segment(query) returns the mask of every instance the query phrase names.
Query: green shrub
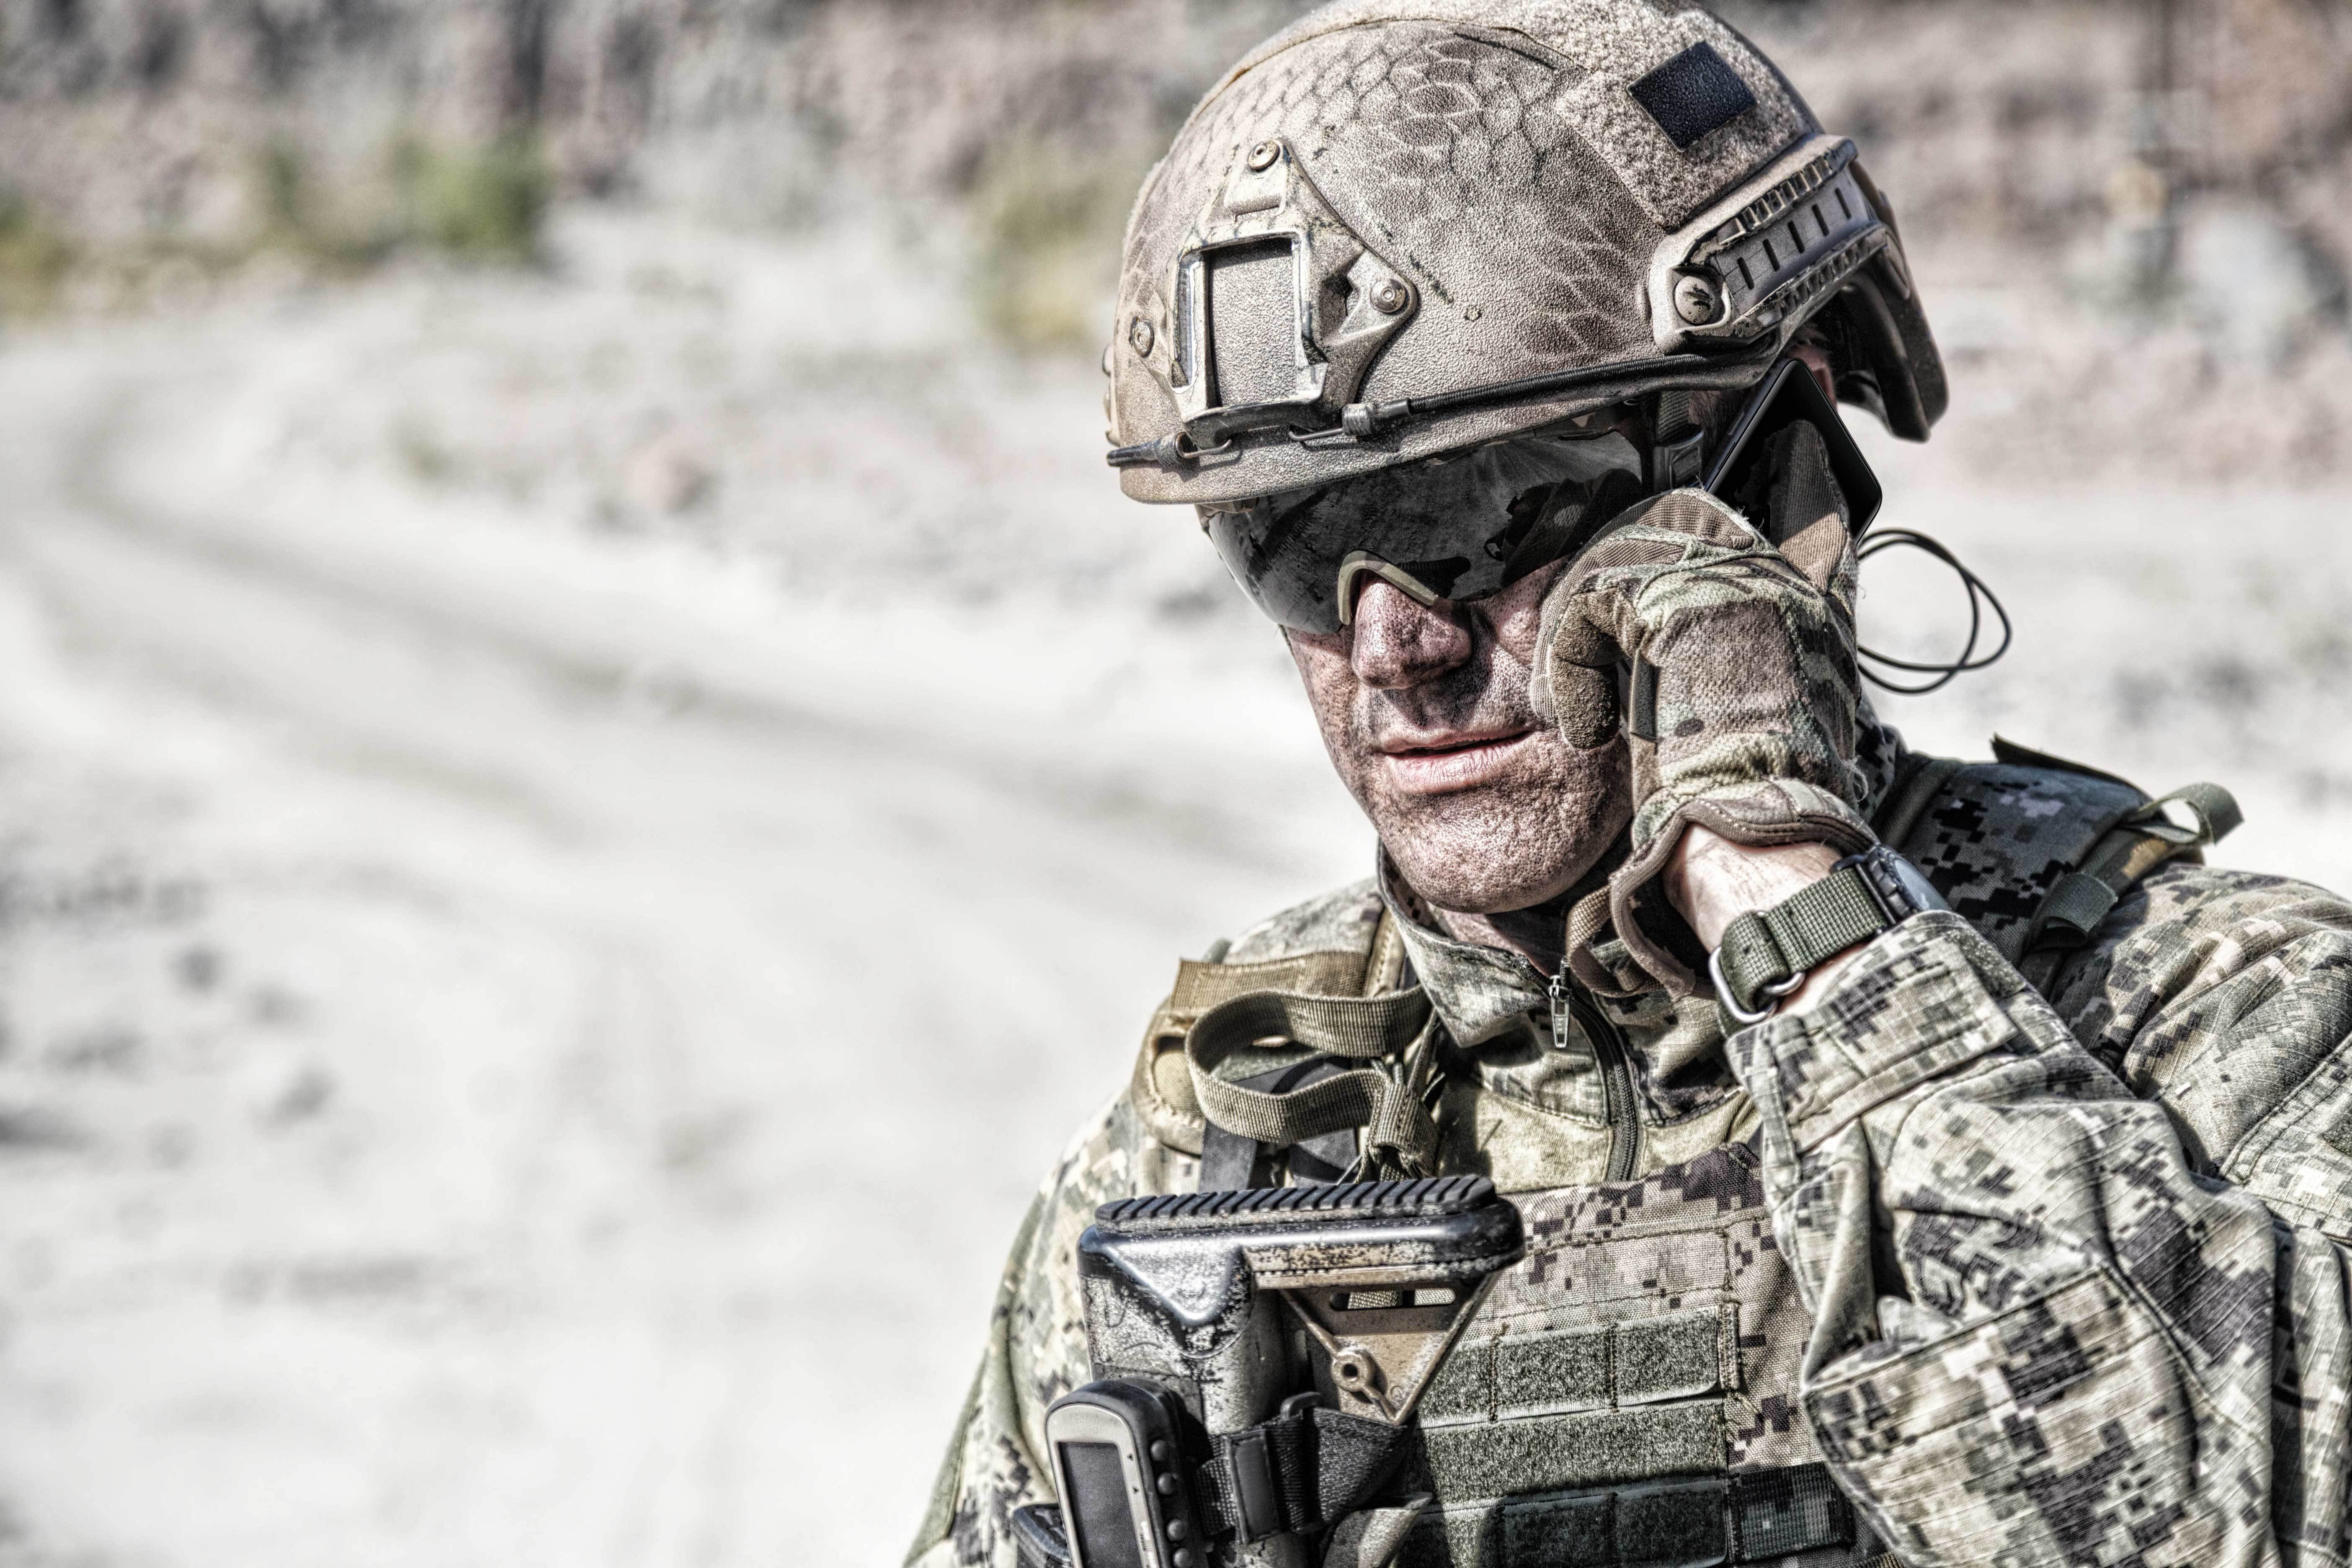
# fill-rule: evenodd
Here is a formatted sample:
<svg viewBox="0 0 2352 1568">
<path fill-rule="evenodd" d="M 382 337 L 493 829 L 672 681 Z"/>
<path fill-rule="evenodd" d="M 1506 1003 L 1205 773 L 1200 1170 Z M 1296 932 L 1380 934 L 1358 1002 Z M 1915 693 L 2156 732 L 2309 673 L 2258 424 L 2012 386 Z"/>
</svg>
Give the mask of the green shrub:
<svg viewBox="0 0 2352 1568">
<path fill-rule="evenodd" d="M 0 189 L 0 319 L 36 315 L 52 306 L 77 257 L 74 246 L 26 200 L 13 193 Z"/>
<path fill-rule="evenodd" d="M 394 151 L 393 173 L 401 201 L 404 236 L 470 258 L 523 263 L 536 258 L 551 191 L 551 175 L 534 141 L 522 137 L 509 137 L 478 146 L 436 146 L 415 140 L 404 141 Z"/>
<path fill-rule="evenodd" d="M 1097 350 L 1116 284 L 1121 236 L 1128 209 L 1149 158 L 1076 153 L 1066 146 L 1024 142 L 1001 149 L 985 162 L 972 188 L 974 303 L 988 328 L 1008 344 L 1024 351 Z"/>
</svg>

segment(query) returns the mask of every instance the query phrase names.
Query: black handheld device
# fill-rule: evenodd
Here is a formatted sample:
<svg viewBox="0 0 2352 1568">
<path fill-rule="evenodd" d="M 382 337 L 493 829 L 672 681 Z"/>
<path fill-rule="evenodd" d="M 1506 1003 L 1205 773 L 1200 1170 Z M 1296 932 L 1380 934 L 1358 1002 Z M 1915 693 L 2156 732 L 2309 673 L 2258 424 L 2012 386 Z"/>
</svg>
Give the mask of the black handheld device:
<svg viewBox="0 0 2352 1568">
<path fill-rule="evenodd" d="M 1132 1379 L 1110 1378 L 1087 1384 L 1053 1405 L 1045 1418 L 1045 1439 L 1061 1510 L 1066 1558 L 1079 1568 L 1195 1568 L 1202 1538 L 1181 1426 L 1186 1415 L 1178 1398 L 1167 1389 Z"/>
<path fill-rule="evenodd" d="M 1755 501 L 1748 493 L 1754 487 L 1774 436 L 1796 423 L 1812 424 L 1823 440 L 1831 471 L 1847 505 L 1849 533 L 1859 542 L 1884 502 L 1884 490 L 1833 405 L 1823 394 L 1809 368 L 1796 359 L 1783 358 L 1759 383 L 1738 416 L 1706 473 L 1703 488 L 1736 505 Z"/>
</svg>

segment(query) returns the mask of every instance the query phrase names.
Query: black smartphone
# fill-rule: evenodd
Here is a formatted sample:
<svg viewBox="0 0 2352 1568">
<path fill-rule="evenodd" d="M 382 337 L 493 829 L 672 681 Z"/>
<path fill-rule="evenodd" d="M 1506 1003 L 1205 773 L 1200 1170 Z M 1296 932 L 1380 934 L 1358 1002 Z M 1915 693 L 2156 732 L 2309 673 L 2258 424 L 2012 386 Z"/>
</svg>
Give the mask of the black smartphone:
<svg viewBox="0 0 2352 1568">
<path fill-rule="evenodd" d="M 1745 405 L 1708 471 L 1703 488 L 1738 505 L 1747 495 L 1769 447 L 1769 437 L 1799 422 L 1813 424 L 1823 440 L 1831 470 L 1846 502 L 1850 534 L 1859 542 L 1883 503 L 1883 489 L 1838 413 L 1808 368 L 1796 359 L 1785 358 L 1776 363 Z"/>
</svg>

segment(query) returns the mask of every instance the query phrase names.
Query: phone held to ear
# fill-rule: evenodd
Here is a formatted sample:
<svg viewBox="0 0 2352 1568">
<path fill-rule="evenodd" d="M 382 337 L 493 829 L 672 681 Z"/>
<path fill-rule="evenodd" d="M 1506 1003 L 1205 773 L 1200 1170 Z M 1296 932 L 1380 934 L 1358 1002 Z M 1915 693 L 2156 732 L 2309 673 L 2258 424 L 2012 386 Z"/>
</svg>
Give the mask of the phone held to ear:
<svg viewBox="0 0 2352 1568">
<path fill-rule="evenodd" d="M 1849 534 L 1859 542 L 1883 504 L 1883 489 L 1839 414 L 1806 365 L 1792 358 L 1783 358 L 1760 382 L 1733 425 L 1706 473 L 1703 489 L 1737 505 L 1754 489 L 1772 447 L 1772 437 L 1795 424 L 1811 424 L 1822 438 L 1832 475 L 1847 505 Z"/>
</svg>

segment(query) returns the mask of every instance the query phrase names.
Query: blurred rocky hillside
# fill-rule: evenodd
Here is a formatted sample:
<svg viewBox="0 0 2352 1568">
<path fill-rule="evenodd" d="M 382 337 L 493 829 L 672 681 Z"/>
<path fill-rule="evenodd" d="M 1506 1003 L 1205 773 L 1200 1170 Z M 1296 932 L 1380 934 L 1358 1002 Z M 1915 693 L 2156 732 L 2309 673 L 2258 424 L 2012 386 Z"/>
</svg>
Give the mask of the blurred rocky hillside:
<svg viewBox="0 0 2352 1568">
<path fill-rule="evenodd" d="M 1240 49 L 1302 8 L 1295 0 L 11 0 L 0 26 L 0 317 L 175 305 L 227 288 L 358 274 L 400 258 L 443 256 L 531 263 L 550 203 L 632 203 L 759 232 L 873 221 L 967 280 L 991 329 L 1024 350 L 1090 352 L 1097 337 L 1117 231 L 1137 179 L 1203 85 Z M 2137 468 L 2180 477 L 2314 478 L 2352 461 L 2352 363 L 2342 327 L 2352 235 L 2352 5 L 2335 0 L 1743 0 L 1722 8 L 1779 57 L 1829 123 L 1853 133 L 1899 205 L 1962 392 L 1956 447 L 2005 471 L 2032 476 Z"/>
</svg>

